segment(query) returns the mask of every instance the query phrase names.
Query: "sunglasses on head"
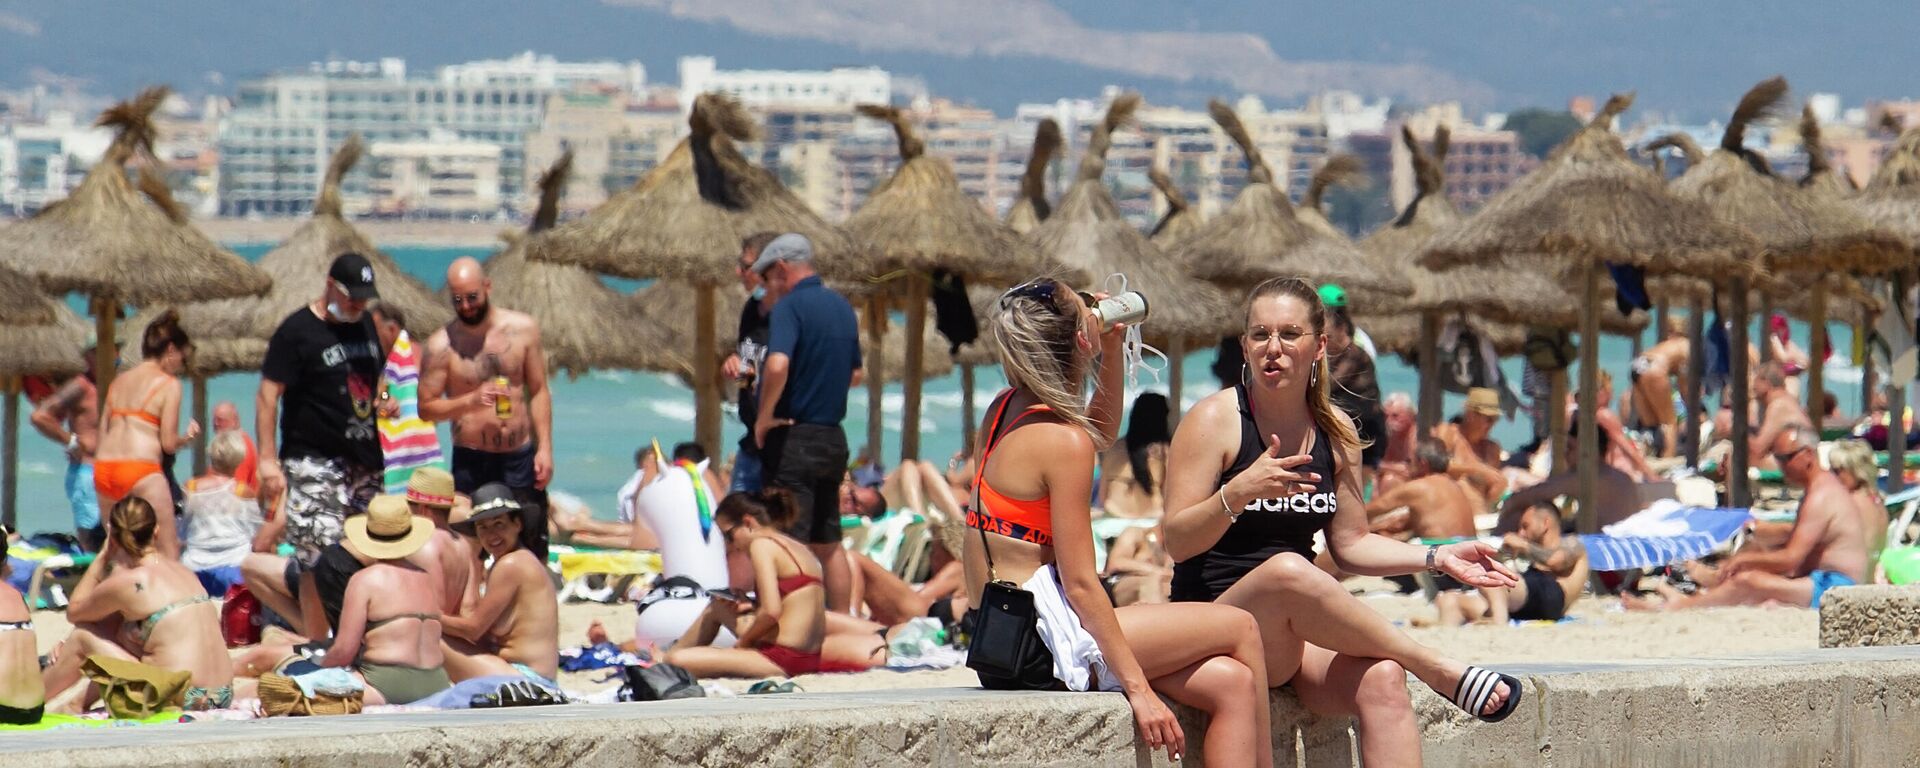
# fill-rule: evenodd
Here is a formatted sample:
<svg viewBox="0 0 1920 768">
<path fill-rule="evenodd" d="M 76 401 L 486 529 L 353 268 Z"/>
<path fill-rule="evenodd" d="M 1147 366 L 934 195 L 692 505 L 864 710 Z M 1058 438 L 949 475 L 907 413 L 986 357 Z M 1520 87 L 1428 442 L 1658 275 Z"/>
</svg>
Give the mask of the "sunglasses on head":
<svg viewBox="0 0 1920 768">
<path fill-rule="evenodd" d="M 1032 298 L 1043 302 L 1058 314 L 1062 311 L 1056 301 L 1056 294 L 1061 283 L 1051 280 L 1040 280 L 1022 284 L 1008 290 L 1002 297 L 1002 304 L 1013 298 Z M 1086 306 L 1091 307 L 1096 303 L 1095 297 L 1087 292 L 1073 291 L 1081 299 Z"/>
</svg>

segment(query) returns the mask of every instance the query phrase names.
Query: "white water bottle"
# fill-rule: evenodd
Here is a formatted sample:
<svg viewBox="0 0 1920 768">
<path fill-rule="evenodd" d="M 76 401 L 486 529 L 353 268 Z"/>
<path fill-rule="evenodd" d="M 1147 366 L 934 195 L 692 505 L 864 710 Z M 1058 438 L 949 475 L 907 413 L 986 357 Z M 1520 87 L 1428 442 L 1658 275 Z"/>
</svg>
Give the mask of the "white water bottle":
<svg viewBox="0 0 1920 768">
<path fill-rule="evenodd" d="M 1136 291 L 1126 291 L 1100 300 L 1091 308 L 1103 329 L 1121 323 L 1137 325 L 1149 316 L 1149 308 L 1147 297 Z"/>
</svg>

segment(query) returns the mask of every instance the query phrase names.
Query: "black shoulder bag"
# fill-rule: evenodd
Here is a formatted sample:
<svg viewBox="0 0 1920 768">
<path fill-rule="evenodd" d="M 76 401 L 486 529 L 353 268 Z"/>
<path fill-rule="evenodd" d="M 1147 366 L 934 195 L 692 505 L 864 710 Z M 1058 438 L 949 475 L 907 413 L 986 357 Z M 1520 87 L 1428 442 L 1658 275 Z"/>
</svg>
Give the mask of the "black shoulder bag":
<svg viewBox="0 0 1920 768">
<path fill-rule="evenodd" d="M 1032 670 L 1037 657 L 1046 663 L 1051 678 L 1051 660 L 1040 639 L 1037 629 L 1037 610 L 1033 593 L 997 577 L 984 530 L 976 529 L 980 535 L 989 570 L 989 580 L 982 592 L 981 605 L 976 608 L 973 631 L 969 644 L 966 665 L 982 675 L 1013 681 L 1022 679 Z"/>
</svg>

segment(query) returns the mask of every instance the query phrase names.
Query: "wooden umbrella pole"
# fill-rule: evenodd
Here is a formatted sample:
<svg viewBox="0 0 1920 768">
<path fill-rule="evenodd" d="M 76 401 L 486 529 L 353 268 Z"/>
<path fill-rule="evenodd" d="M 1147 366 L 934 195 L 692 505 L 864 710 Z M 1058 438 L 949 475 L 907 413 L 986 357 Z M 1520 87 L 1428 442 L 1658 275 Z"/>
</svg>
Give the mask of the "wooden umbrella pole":
<svg viewBox="0 0 1920 768">
<path fill-rule="evenodd" d="M 1827 282 L 1824 276 L 1815 277 L 1812 285 L 1809 360 L 1807 368 L 1806 408 L 1818 431 L 1824 424 L 1826 412 L 1823 406 L 1825 393 L 1824 364 L 1831 343 L 1826 332 L 1827 316 Z"/>
<path fill-rule="evenodd" d="M 0 436 L 0 523 L 10 530 L 17 528 L 17 500 L 19 396 L 21 389 L 21 377 L 15 376 L 7 378 L 3 389 L 4 403 L 4 422 L 0 427 L 3 432 Z M 4 557 L 5 542 L 0 540 L 0 557 Z"/>
<path fill-rule="evenodd" d="M 974 392 L 974 366 L 970 364 L 961 364 L 962 404 L 962 430 L 963 440 L 962 451 L 970 453 L 974 442 L 976 423 Z"/>
<path fill-rule="evenodd" d="M 1728 505 L 1734 507 L 1750 507 L 1748 470 L 1750 462 L 1749 456 L 1750 426 L 1748 414 L 1750 396 L 1748 355 L 1750 319 L 1747 308 L 1748 281 L 1743 277 L 1734 279 L 1731 300 L 1732 319 L 1729 348 L 1730 366 L 1730 397 L 1724 397 L 1723 402 L 1731 406 L 1732 420 L 1732 451 L 1727 465 Z"/>
<path fill-rule="evenodd" d="M 1704 302 L 1696 300 L 1691 304 L 1688 322 L 1689 356 L 1685 375 L 1682 382 L 1683 412 L 1679 442 L 1688 466 L 1697 470 L 1699 465 L 1699 441 L 1703 412 L 1703 383 L 1706 367 L 1705 342 L 1705 320 L 1707 312 Z"/>
<path fill-rule="evenodd" d="M 695 354 L 691 356 L 696 400 L 696 441 L 712 456 L 720 456 L 721 430 L 721 407 L 717 365 L 713 352 L 716 346 L 716 306 L 715 287 L 702 284 L 695 287 Z"/>
<path fill-rule="evenodd" d="M 1600 300 L 1599 279 L 1600 265 L 1588 257 L 1583 270 L 1584 296 L 1580 337 L 1581 358 L 1578 418 L 1579 460 L 1578 472 L 1579 508 L 1579 531 L 1587 535 L 1599 531 L 1596 494 L 1599 462 L 1605 457 L 1600 456 L 1596 416 L 1598 387 L 1599 307 Z"/>
<path fill-rule="evenodd" d="M 909 278 L 910 303 L 907 309 L 906 368 L 904 372 L 904 400 L 902 421 L 901 462 L 919 459 L 921 399 L 924 370 L 924 335 L 929 299 L 929 286 L 926 276 L 916 275 Z"/>
<path fill-rule="evenodd" d="M 94 359 L 94 370 L 98 403 L 103 410 L 108 391 L 116 372 L 117 345 L 115 335 L 115 324 L 119 303 L 110 297 L 96 296 L 90 300 L 90 311 L 95 315 L 96 333 Z"/>
<path fill-rule="evenodd" d="M 1441 397 L 1438 378 L 1438 348 L 1439 318 L 1437 313 L 1429 311 L 1421 314 L 1420 322 L 1419 363 L 1419 396 L 1417 420 L 1418 434 L 1421 440 L 1431 436 L 1433 428 L 1439 421 L 1441 406 Z"/>
<path fill-rule="evenodd" d="M 1169 341 L 1169 379 L 1168 383 L 1169 417 L 1169 430 L 1177 429 L 1183 412 L 1183 393 L 1184 359 L 1187 354 L 1187 341 L 1183 338 L 1176 338 Z"/>
<path fill-rule="evenodd" d="M 865 364 L 866 372 L 865 381 L 868 393 L 867 451 L 870 459 L 878 463 L 884 455 L 883 444 L 883 404 L 885 376 L 884 355 L 884 334 L 887 321 L 886 306 L 883 297 L 877 295 L 869 298 L 867 330 L 869 341 Z"/>
<path fill-rule="evenodd" d="M 1773 312 L 1772 295 L 1768 292 L 1762 291 L 1760 298 L 1761 303 L 1756 312 L 1761 320 L 1762 336 L 1767 338 L 1770 333 L 1769 323 Z M 1758 357 L 1761 362 L 1766 362 L 1774 359 L 1771 342 L 1758 345 Z"/>
<path fill-rule="evenodd" d="M 1671 310 L 1670 302 L 1664 298 L 1657 301 L 1655 305 L 1655 316 L 1653 332 L 1655 345 L 1664 340 L 1662 336 L 1669 321 Z M 1636 349 L 1636 353 L 1640 350 Z"/>
<path fill-rule="evenodd" d="M 211 430 L 208 414 L 208 383 L 204 376 L 193 376 L 191 380 L 192 386 L 192 409 L 193 417 L 202 427 L 200 434 L 196 436 L 193 445 L 194 456 L 193 461 L 193 471 L 195 476 L 200 476 L 207 472 L 209 462 L 207 452 Z"/>
<path fill-rule="evenodd" d="M 1887 446 L 1889 475 L 1886 487 L 1889 495 L 1905 489 L 1905 435 L 1907 430 L 1905 419 L 1907 404 L 1907 383 L 1897 376 L 1891 375 L 1891 365 L 1888 380 L 1889 391 L 1888 436 Z M 1888 309 L 1897 313 L 1897 317 L 1905 318 L 1907 306 L 1908 275 L 1903 272 L 1894 275 L 1891 281 L 1893 302 Z M 1897 358 L 1905 350 L 1892 350 L 1893 357 Z"/>
<path fill-rule="evenodd" d="M 1568 391 L 1568 372 L 1565 368 L 1549 372 L 1549 399 L 1547 408 L 1550 454 L 1552 459 L 1551 470 L 1555 474 L 1566 471 L 1567 442 L 1566 406 Z"/>
<path fill-rule="evenodd" d="M 1855 325 L 1852 330 L 1855 349 L 1859 355 L 1861 372 L 1860 397 L 1859 413 L 1863 416 L 1869 412 L 1876 386 L 1876 378 L 1871 349 L 1867 342 L 1871 330 L 1877 323 L 1877 319 L 1873 313 L 1869 313 L 1865 320 Z"/>
</svg>

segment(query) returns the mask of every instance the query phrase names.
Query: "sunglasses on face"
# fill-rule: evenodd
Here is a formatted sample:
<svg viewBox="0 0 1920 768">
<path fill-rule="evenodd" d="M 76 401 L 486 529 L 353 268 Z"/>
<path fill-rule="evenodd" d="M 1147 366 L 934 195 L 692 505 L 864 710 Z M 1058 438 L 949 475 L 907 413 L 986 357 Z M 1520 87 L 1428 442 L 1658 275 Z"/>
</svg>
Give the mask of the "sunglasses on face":
<svg viewBox="0 0 1920 768">
<path fill-rule="evenodd" d="M 479 303 L 481 299 L 481 295 L 478 291 L 465 294 L 455 294 L 451 296 L 451 300 L 454 305 L 459 306 L 475 305 Z"/>
<path fill-rule="evenodd" d="M 1031 298 L 1043 302 L 1058 315 L 1063 311 L 1056 301 L 1056 296 L 1060 283 L 1056 281 L 1046 280 L 1025 283 L 1008 290 L 1002 297 L 1002 304 L 1013 298 Z M 1085 306 L 1092 307 L 1096 302 L 1095 297 L 1088 292 L 1074 291 L 1081 299 Z"/>
</svg>

